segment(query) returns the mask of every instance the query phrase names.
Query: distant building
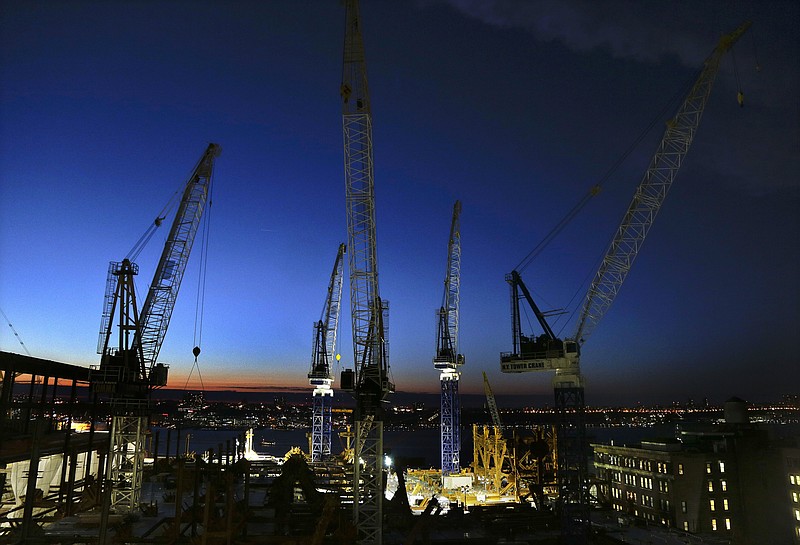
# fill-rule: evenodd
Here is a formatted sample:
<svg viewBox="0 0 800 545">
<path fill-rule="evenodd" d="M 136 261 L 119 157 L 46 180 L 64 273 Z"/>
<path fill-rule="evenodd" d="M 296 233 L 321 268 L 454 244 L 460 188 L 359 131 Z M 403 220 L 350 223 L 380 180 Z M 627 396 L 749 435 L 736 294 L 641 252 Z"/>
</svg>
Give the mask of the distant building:
<svg viewBox="0 0 800 545">
<path fill-rule="evenodd" d="M 598 501 L 619 512 L 623 521 L 632 519 L 685 531 L 689 533 L 723 538 L 735 545 L 789 544 L 800 545 L 800 451 L 796 439 L 788 443 L 772 440 L 768 433 L 747 421 L 746 403 L 736 397 L 725 403 L 725 423 L 681 429 L 672 439 L 644 441 L 637 447 L 593 444 Z"/>
</svg>

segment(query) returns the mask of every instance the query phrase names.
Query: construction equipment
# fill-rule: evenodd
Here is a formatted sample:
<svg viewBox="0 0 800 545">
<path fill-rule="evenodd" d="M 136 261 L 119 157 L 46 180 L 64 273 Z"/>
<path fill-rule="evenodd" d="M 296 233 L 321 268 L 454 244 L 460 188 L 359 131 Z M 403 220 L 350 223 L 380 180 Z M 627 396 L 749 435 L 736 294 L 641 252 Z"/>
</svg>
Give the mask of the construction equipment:
<svg viewBox="0 0 800 545">
<path fill-rule="evenodd" d="M 331 403 L 333 396 L 332 384 L 334 380 L 331 361 L 335 353 L 341 302 L 343 271 L 343 257 L 347 246 L 343 243 L 339 245 L 328 287 L 320 321 L 314 323 L 314 341 L 311 368 L 308 374 L 309 384 L 314 387 L 312 394 L 313 402 L 311 455 L 311 462 L 320 462 L 325 460 L 331 455 L 331 433 L 332 429 L 331 410 Z"/>
<path fill-rule="evenodd" d="M 366 67 L 357 0 L 347 0 L 342 82 L 340 89 L 343 105 L 343 127 L 349 266 L 354 362 L 354 369 L 342 370 L 342 390 L 352 390 L 356 399 L 355 422 L 355 452 L 353 464 L 354 522 L 359 532 L 359 544 L 382 544 L 383 413 L 381 405 L 394 386 L 389 379 L 387 334 L 388 302 L 382 300 L 379 293 L 375 227 L 375 213 L 371 110 L 368 90 Z"/>
<path fill-rule="evenodd" d="M 109 458 L 105 474 L 107 495 L 103 519 L 107 521 L 108 511 L 131 512 L 138 508 L 140 494 L 146 430 L 149 424 L 149 399 L 151 390 L 166 385 L 168 367 L 156 361 L 164 339 L 192 245 L 208 198 L 214 161 L 220 152 L 220 146 L 212 143 L 207 148 L 185 186 L 179 206 L 141 312 L 137 311 L 133 276 L 138 273 L 138 266 L 127 256 L 122 262 L 110 264 L 103 311 L 100 350 L 102 363 L 92 369 L 90 375 L 93 392 L 108 395 L 112 419 Z M 117 348 L 110 347 L 114 313 L 118 312 L 119 339 Z M 153 224 L 157 227 L 164 218 L 159 216 Z"/>
<path fill-rule="evenodd" d="M 458 336 L 461 250 L 459 217 L 461 210 L 461 201 L 456 201 L 454 205 L 449 238 L 447 264 L 442 305 L 438 311 L 438 322 L 436 346 L 436 354 L 433 360 L 434 367 L 440 371 L 441 401 L 440 419 L 441 439 L 441 463 L 442 477 L 460 472 L 460 448 L 461 444 L 460 429 L 461 425 L 460 402 L 458 391 L 460 373 L 459 369 L 465 362 L 464 356 L 458 353 Z"/>
<path fill-rule="evenodd" d="M 635 259 L 692 142 L 712 87 L 722 57 L 751 25 L 747 21 L 731 33 L 723 37 L 706 61 L 700 74 L 674 117 L 668 121 L 666 131 L 642 179 L 609 247 L 586 296 L 575 334 L 563 341 L 557 338 L 547 324 L 545 317 L 534 303 L 516 270 L 506 277 L 511 286 L 513 353 L 501 353 L 501 371 L 508 373 L 554 370 L 555 405 L 561 416 L 558 431 L 558 481 L 562 521 L 562 539 L 570 543 L 585 543 L 589 532 L 589 508 L 587 482 L 587 461 L 585 456 L 584 384 L 579 365 L 580 348 L 613 302 Z M 519 316 L 520 289 L 545 332 L 538 338 L 522 335 Z"/>
<path fill-rule="evenodd" d="M 496 401 L 487 376 L 485 370 L 483 373 L 484 391 L 493 426 L 499 431 L 502 427 L 502 425 Z"/>
</svg>

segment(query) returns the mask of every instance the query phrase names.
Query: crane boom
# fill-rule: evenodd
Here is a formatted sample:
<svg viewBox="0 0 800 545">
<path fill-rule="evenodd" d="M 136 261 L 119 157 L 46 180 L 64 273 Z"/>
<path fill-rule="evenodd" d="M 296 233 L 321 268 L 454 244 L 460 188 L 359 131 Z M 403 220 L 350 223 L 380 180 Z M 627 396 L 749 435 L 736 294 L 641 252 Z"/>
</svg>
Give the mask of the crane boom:
<svg viewBox="0 0 800 545">
<path fill-rule="evenodd" d="M 493 426 L 500 429 L 502 425 L 496 401 L 487 376 L 484 370 L 483 374 L 484 388 L 485 395 L 492 420 Z"/>
<path fill-rule="evenodd" d="M 331 366 L 335 351 L 341 302 L 343 270 L 343 256 L 346 250 L 346 245 L 342 243 L 338 249 L 330 279 L 320 321 L 314 323 L 314 341 L 311 366 L 308 376 L 310 385 L 314 387 L 312 394 L 313 402 L 311 456 L 312 462 L 324 461 L 331 453 L 331 439 L 332 425 L 330 400 L 333 396 L 332 384 L 334 379 Z"/>
<path fill-rule="evenodd" d="M 749 20 L 729 34 L 721 38 L 717 46 L 706 60 L 703 69 L 674 117 L 668 121 L 664 135 L 639 185 L 588 291 L 573 340 L 583 344 L 612 304 L 640 249 L 692 142 L 711 91 L 721 58 L 750 26 Z"/>
<path fill-rule="evenodd" d="M 448 368 L 454 369 L 464 363 L 462 355 L 458 353 L 459 304 L 460 290 L 460 275 L 461 253 L 460 222 L 461 203 L 457 200 L 454 205 L 448 247 L 448 254 L 443 301 L 438 313 L 437 348 L 434 364 L 437 369 Z"/>
<path fill-rule="evenodd" d="M 142 364 L 142 380 L 149 380 L 149 371 L 153 369 L 165 336 L 192 246 L 208 197 L 214 162 L 221 152 L 220 145 L 210 143 L 186 183 L 180 204 L 165 243 L 164 248 L 147 295 L 142 307 L 140 331 L 134 343 L 134 348 L 140 346 L 144 357 Z M 156 380 L 153 386 L 163 386 L 165 381 Z"/>
<path fill-rule="evenodd" d="M 311 368 L 308 375 L 311 385 L 318 385 L 321 379 L 332 383 L 333 379 L 330 359 L 334 356 L 335 351 L 341 302 L 343 271 L 343 256 L 346 251 L 346 246 L 343 242 L 338 249 L 328 286 L 327 293 L 320 320 L 314 324 L 315 334 L 315 340 L 313 348 Z"/>
</svg>

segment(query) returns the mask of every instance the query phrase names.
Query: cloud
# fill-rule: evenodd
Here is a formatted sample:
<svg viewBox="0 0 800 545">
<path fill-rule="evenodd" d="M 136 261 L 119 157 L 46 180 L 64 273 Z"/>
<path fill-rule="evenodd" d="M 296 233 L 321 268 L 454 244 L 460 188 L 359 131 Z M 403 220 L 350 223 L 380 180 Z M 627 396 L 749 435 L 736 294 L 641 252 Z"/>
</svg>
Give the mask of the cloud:
<svg viewBox="0 0 800 545">
<path fill-rule="evenodd" d="M 601 2 L 580 0 L 565 3 L 561 0 L 429 0 L 428 3 L 444 2 L 465 15 L 496 27 L 525 29 L 541 41 L 558 42 L 570 49 L 581 52 L 599 48 L 608 50 L 614 57 L 653 62 L 668 57 L 674 57 L 687 66 L 695 67 L 708 55 L 715 44 L 715 36 L 709 34 L 709 24 L 704 24 L 702 16 L 675 22 L 680 7 L 670 2 L 648 2 L 617 0 Z"/>
</svg>

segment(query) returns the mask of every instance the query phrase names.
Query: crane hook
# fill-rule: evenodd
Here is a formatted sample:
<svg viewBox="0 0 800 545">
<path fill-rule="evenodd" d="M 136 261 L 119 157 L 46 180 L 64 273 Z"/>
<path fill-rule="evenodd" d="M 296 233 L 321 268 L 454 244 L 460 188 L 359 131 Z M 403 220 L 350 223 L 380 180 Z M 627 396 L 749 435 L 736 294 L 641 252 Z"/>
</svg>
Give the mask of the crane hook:
<svg viewBox="0 0 800 545">
<path fill-rule="evenodd" d="M 195 362 L 197 362 L 197 358 L 201 352 L 201 350 L 199 346 L 195 346 L 192 352 L 195 358 Z"/>
</svg>

